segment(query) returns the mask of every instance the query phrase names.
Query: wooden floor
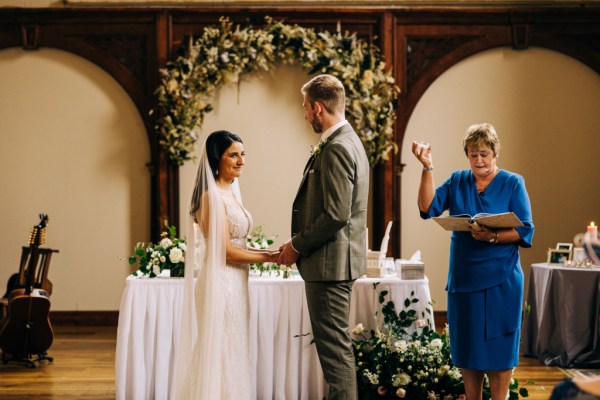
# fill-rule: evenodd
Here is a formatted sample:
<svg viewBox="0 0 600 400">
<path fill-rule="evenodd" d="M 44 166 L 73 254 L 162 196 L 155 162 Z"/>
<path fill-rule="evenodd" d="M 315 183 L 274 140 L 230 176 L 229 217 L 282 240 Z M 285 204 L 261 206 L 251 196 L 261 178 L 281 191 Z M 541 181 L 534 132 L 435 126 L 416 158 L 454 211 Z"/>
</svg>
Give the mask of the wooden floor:
<svg viewBox="0 0 600 400">
<path fill-rule="evenodd" d="M 55 358 L 53 363 L 43 362 L 34 369 L 10 363 L 6 365 L 0 364 L 0 399 L 20 400 L 31 399 L 114 399 L 114 362 L 116 342 L 116 327 L 87 327 L 55 326 L 55 340 L 48 353 Z M 531 400 L 547 400 L 555 384 L 566 377 L 559 368 L 542 366 L 535 358 L 522 358 L 515 376 L 521 384 L 534 379 L 534 384 L 527 385 Z"/>
</svg>

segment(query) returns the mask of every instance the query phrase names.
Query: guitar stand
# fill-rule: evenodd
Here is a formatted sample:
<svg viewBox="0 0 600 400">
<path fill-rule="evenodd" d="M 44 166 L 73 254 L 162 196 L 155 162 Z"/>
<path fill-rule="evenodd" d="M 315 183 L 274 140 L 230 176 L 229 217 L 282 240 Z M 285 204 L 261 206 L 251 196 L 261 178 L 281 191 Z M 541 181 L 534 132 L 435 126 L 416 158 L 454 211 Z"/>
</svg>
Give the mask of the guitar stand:
<svg viewBox="0 0 600 400">
<path fill-rule="evenodd" d="M 23 364 L 30 368 L 36 368 L 37 363 L 42 362 L 40 361 L 46 360 L 51 363 L 54 361 L 54 357 L 49 357 L 46 352 L 39 354 L 30 354 L 26 356 L 14 356 L 9 354 L 5 352 L 2 352 L 2 363 L 5 364 L 12 362 Z"/>
</svg>

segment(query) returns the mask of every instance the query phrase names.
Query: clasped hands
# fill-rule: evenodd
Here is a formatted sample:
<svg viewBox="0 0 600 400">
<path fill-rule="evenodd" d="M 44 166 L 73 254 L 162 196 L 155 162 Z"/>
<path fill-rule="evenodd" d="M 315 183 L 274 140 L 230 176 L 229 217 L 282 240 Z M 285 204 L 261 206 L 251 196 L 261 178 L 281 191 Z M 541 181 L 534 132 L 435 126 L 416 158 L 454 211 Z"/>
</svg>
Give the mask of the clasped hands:
<svg viewBox="0 0 600 400">
<path fill-rule="evenodd" d="M 471 230 L 471 235 L 475 240 L 480 241 L 490 242 L 495 236 L 495 235 L 494 231 L 484 226 L 480 225 L 478 225 L 482 228 L 481 230 L 477 230 L 471 227 L 468 228 Z"/>
<path fill-rule="evenodd" d="M 289 266 L 293 264 L 297 261 L 299 257 L 299 253 L 295 250 L 291 244 L 291 241 L 288 241 L 279 248 L 279 256 L 277 260 L 277 265 L 284 265 Z"/>
<path fill-rule="evenodd" d="M 276 251 L 268 251 L 268 262 L 272 262 L 281 265 L 289 266 L 295 263 L 299 257 L 299 253 L 296 252 L 292 246 L 290 240 L 284 244 Z"/>
</svg>

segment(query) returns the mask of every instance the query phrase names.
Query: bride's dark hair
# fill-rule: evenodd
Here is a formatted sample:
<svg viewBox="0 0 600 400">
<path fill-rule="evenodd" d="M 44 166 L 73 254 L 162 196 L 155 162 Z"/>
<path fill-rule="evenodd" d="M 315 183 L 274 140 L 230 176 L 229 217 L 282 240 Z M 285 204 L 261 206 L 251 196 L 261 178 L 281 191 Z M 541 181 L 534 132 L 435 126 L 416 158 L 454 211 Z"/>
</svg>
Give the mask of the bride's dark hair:
<svg viewBox="0 0 600 400">
<path fill-rule="evenodd" d="M 195 222 L 199 222 L 196 215 L 197 211 L 200 209 L 201 201 L 203 195 L 209 187 L 209 180 L 214 183 L 217 179 L 218 175 L 218 169 L 221 158 L 227 149 L 235 142 L 243 143 L 239 136 L 228 131 L 220 130 L 211 133 L 206 139 L 203 151 L 203 155 L 200 160 L 195 186 L 191 201 L 190 214 L 194 219 Z M 212 174 L 212 177 L 207 176 Z M 211 172 L 208 172 L 209 168 Z"/>
<path fill-rule="evenodd" d="M 221 158 L 227 148 L 229 148 L 234 141 L 236 142 L 243 143 L 240 137 L 237 135 L 228 131 L 220 130 L 211 133 L 206 140 L 206 151 L 209 164 L 214 178 L 216 179 L 218 175 L 218 169 Z"/>
</svg>

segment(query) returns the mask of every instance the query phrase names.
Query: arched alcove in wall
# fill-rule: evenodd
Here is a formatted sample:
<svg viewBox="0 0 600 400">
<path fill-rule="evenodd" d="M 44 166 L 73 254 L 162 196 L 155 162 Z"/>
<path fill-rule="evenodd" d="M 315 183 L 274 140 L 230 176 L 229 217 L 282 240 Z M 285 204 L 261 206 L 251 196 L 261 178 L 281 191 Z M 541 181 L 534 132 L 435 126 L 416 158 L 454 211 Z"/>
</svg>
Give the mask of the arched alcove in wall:
<svg viewBox="0 0 600 400">
<path fill-rule="evenodd" d="M 3 82 L 0 92 L 0 107 L 3 111 L 0 128 L 3 144 L 0 151 L 0 175 L 4 187 L 0 198 L 1 216 L 0 249 L 3 259 L 0 269 L 0 281 L 5 282 L 11 274 L 17 271 L 22 246 L 26 244 L 31 227 L 38 222 L 38 212 L 44 212 L 50 216 L 46 246 L 60 251 L 52 260 L 49 277 L 53 283 L 52 310 L 114 310 L 118 307 L 126 275 L 130 272 L 127 262 L 118 258 L 130 255 L 136 242 L 149 240 L 150 234 L 150 179 L 146 165 L 151 159 L 144 123 L 132 100 L 118 83 L 103 70 L 83 58 L 60 50 L 44 49 L 34 52 L 11 48 L 0 51 L 0 72 Z"/>
<path fill-rule="evenodd" d="M 308 76 L 300 66 L 278 67 L 276 74 L 249 74 L 240 85 L 230 85 L 219 88 L 214 104 L 215 108 L 205 119 L 196 151 L 196 156 L 200 157 L 202 144 L 206 136 L 213 131 L 224 129 L 238 134 L 243 141 L 246 154 L 246 162 L 242 175 L 239 180 L 245 207 L 253 216 L 255 226 L 262 226 L 267 235 L 276 235 L 275 244 L 279 245 L 288 240 L 290 235 L 292 204 L 302 177 L 303 169 L 310 156 L 311 145 L 318 143 L 320 135 L 315 134 L 309 124 L 305 121 L 300 88 L 308 80 Z M 185 227 L 198 163 L 189 162 L 180 168 L 180 216 L 181 226 Z"/>
<path fill-rule="evenodd" d="M 410 152 L 410 144 L 414 139 L 432 142 L 437 186 L 454 170 L 469 168 L 462 150 L 462 138 L 468 125 L 484 121 L 492 123 L 498 131 L 502 147 L 498 163 L 500 167 L 523 175 L 530 195 L 536 228 L 533 248 L 521 251 L 522 264 L 527 276 L 529 265 L 535 262 L 545 262 L 547 248 L 555 246 L 557 242 L 571 242 L 575 234 L 583 231 L 589 222 L 600 218 L 597 205 L 600 201 L 600 190 L 597 185 L 596 168 L 597 150 L 600 146 L 600 115 L 595 111 L 600 101 L 600 74 L 573 58 L 555 51 L 535 47 L 524 51 L 515 51 L 509 48 L 498 48 L 478 53 L 455 64 L 434 81 L 417 103 L 407 125 L 400 157 L 405 166 L 402 175 L 401 200 L 402 257 L 407 257 L 416 249 L 421 249 L 433 296 L 438 302 L 437 309 L 444 310 L 446 297 L 444 291 L 447 270 L 449 235 L 433 222 L 420 220 L 416 203 L 417 191 L 421 173 L 419 165 Z"/>
</svg>

